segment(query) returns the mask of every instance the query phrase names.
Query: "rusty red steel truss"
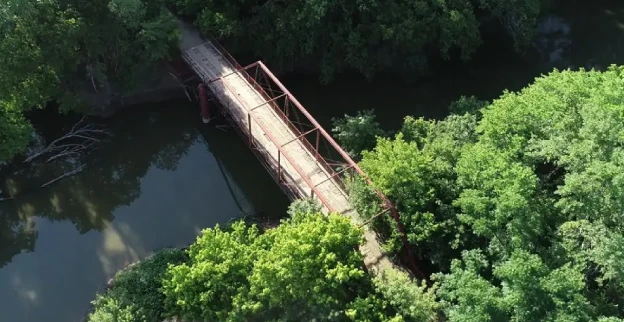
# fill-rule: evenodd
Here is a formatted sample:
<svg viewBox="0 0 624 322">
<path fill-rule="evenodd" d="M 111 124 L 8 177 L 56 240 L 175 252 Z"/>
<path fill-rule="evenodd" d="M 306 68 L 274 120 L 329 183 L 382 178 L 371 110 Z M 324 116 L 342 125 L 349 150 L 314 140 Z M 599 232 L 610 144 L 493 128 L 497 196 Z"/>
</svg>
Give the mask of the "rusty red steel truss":
<svg viewBox="0 0 624 322">
<path fill-rule="evenodd" d="M 271 108 L 278 115 L 294 134 L 295 138 L 285 143 L 280 144 L 263 125 L 251 113 L 247 113 L 247 127 L 235 117 L 229 115 L 239 126 L 237 130 L 248 142 L 267 170 L 292 198 L 305 197 L 300 190 L 291 185 L 284 178 L 287 174 L 283 169 L 282 158 L 286 159 L 295 169 L 310 189 L 310 194 L 317 197 L 330 212 L 336 211 L 316 187 L 332 179 L 346 190 L 346 179 L 350 178 L 361 177 L 374 189 L 381 202 L 381 212 L 375 216 L 382 215 L 389 212 L 396 223 L 402 237 L 405 258 L 410 269 L 418 278 L 424 278 L 417 265 L 406 236 L 404 227 L 400 220 L 399 213 L 391 201 L 378 189 L 374 188 L 373 183 L 353 160 L 312 116 L 267 67 L 263 62 L 259 61 L 243 67 L 216 41 L 212 40 L 213 44 L 235 69 L 233 73 L 224 75 L 207 83 L 222 82 L 224 86 L 228 88 L 227 82 L 222 79 L 234 73 L 241 75 L 256 91 L 262 95 L 266 102 L 258 106 L 253 107 L 250 111 L 261 108 Z M 284 150 L 285 146 L 299 140 L 330 176 L 323 181 L 313 185 L 310 179 L 297 165 Z M 251 130 L 251 126 L 258 126 L 269 138 L 278 149 L 277 160 L 266 151 L 255 145 Z"/>
</svg>

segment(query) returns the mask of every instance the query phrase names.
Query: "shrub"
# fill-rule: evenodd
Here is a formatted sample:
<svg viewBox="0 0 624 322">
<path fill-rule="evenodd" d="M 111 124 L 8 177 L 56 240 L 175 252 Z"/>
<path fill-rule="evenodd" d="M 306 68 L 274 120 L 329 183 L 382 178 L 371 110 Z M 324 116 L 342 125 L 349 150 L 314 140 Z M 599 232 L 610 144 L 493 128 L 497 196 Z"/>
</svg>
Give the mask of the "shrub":
<svg viewBox="0 0 624 322">
<path fill-rule="evenodd" d="M 105 294 L 99 295 L 93 303 L 95 308 L 94 312 L 89 317 L 89 322 L 101 322 L 110 317 L 131 317 L 130 321 L 152 321 L 159 322 L 165 313 L 164 296 L 160 291 L 164 274 L 170 264 L 181 264 L 187 260 L 187 256 L 183 250 L 177 249 L 164 249 L 155 253 L 147 259 L 120 272 L 116 275 L 110 288 Z M 127 321 L 119 318 L 116 320 L 109 320 L 119 322 Z"/>
</svg>

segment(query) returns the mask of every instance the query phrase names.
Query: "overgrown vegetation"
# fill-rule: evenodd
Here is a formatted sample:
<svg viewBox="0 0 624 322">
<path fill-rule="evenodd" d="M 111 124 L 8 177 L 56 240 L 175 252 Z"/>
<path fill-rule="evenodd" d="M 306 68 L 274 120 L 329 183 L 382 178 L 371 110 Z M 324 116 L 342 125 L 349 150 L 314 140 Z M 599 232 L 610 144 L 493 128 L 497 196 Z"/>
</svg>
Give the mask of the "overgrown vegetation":
<svg viewBox="0 0 624 322">
<path fill-rule="evenodd" d="M 0 161 L 8 160 L 23 151 L 30 137 L 31 126 L 22 113 L 32 108 L 43 107 L 52 102 L 59 105 L 60 111 L 83 109 L 89 102 L 95 104 L 117 96 L 133 88 L 141 77 L 158 61 L 169 56 L 177 47 L 180 36 L 173 16 L 162 8 L 163 3 L 158 0 L 102 0 L 86 1 L 64 0 L 8 0 L 0 4 Z"/>
<path fill-rule="evenodd" d="M 381 70 L 412 73 L 424 69 L 431 54 L 436 52 L 445 58 L 456 52 L 464 59 L 468 59 L 481 44 L 480 21 L 494 19 L 508 32 L 518 50 L 522 50 L 528 46 L 535 32 L 537 19 L 546 1 L 542 0 L 459 0 L 455 1 L 407 0 L 362 1 L 350 0 L 308 1 L 266 1 L 247 0 L 239 1 L 217 0 L 210 1 L 188 0 L 167 0 L 178 13 L 193 17 L 197 25 L 204 34 L 227 39 L 229 43 L 254 52 L 274 66 L 284 69 L 307 65 L 321 72 L 322 80 L 328 80 L 344 69 L 354 69 L 369 77 Z"/>
<path fill-rule="evenodd" d="M 248 226 L 242 220 L 224 228 L 205 229 L 188 251 L 168 250 L 159 252 L 149 259 L 118 274 L 109 290 L 94 300 L 94 312 L 89 315 L 89 322 L 161 321 L 164 316 L 175 316 L 194 321 L 416 321 L 426 322 L 435 320 L 437 306 L 433 291 L 410 281 L 404 273 L 390 271 L 384 276 L 374 279 L 364 271 L 362 256 L 357 249 L 362 241 L 362 232 L 350 223 L 348 218 L 334 214 L 327 216 L 318 213 L 318 207 L 310 201 L 299 201 L 290 206 L 290 219 L 284 220 L 280 226 L 261 233 L 256 226 Z"/>
<path fill-rule="evenodd" d="M 160 291 L 164 275 L 169 265 L 179 264 L 187 261 L 188 257 L 184 251 L 177 249 L 165 249 L 155 253 L 149 258 L 118 273 L 107 291 L 99 295 L 93 303 L 94 311 L 89 315 L 88 322 L 124 322 L 147 321 L 161 321 L 164 314 L 165 297 Z"/>
<path fill-rule="evenodd" d="M 624 83 L 624 68 L 613 66 L 606 71 L 554 71 L 517 93 L 507 92 L 489 104 L 465 97 L 452 108 L 463 114 L 453 114 L 440 122 L 407 117 L 401 130 L 393 138 L 379 138 L 374 148 L 363 152 L 360 164 L 376 185 L 395 202 L 407 231 L 408 239 L 420 261 L 434 264 L 438 298 L 448 321 L 619 321 L 624 314 L 623 233 L 624 113 L 622 87 Z M 356 184 L 352 198 L 362 214 L 370 213 L 370 194 Z M 396 243 L 396 233 L 388 218 L 380 217 L 374 224 L 383 234 L 391 249 Z"/>
</svg>

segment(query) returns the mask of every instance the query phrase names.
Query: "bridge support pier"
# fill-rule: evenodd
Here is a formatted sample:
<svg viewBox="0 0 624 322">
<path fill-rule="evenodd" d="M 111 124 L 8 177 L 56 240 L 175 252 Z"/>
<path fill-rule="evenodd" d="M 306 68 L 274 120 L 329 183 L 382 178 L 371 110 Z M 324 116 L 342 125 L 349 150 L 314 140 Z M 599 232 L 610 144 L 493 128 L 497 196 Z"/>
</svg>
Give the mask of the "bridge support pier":
<svg viewBox="0 0 624 322">
<path fill-rule="evenodd" d="M 207 123 L 209 123 L 211 119 L 210 114 L 209 105 L 208 101 L 207 86 L 204 82 L 199 85 L 199 97 L 201 110 L 202 122 L 206 124 Z"/>
</svg>

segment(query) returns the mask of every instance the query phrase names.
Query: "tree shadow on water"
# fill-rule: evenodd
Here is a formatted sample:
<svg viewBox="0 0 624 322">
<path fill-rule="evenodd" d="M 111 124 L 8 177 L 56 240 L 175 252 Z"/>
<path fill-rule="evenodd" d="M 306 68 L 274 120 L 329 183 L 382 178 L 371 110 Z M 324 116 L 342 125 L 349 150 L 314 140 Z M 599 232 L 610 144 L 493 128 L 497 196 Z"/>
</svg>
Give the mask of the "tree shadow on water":
<svg viewBox="0 0 624 322">
<path fill-rule="evenodd" d="M 139 108 L 124 112 L 107 121 L 107 125 L 114 135 L 111 141 L 103 144 L 97 150 L 80 158 L 45 164 L 39 163 L 0 176 L 0 189 L 16 198 L 12 200 L 0 202 L 0 268 L 8 264 L 14 256 L 21 253 L 34 251 L 37 235 L 36 218 L 43 218 L 55 222 L 70 221 L 81 235 L 94 230 L 100 231 L 107 227 L 114 219 L 114 211 L 120 207 L 129 205 L 141 195 L 141 180 L 151 167 L 168 171 L 175 171 L 179 161 L 187 152 L 190 146 L 197 140 L 198 134 L 185 112 L 177 113 L 171 109 L 157 107 L 149 110 Z M 46 188 L 40 188 L 41 185 L 76 167 L 76 163 L 86 165 L 85 170 L 76 175 L 57 182 Z"/>
</svg>

